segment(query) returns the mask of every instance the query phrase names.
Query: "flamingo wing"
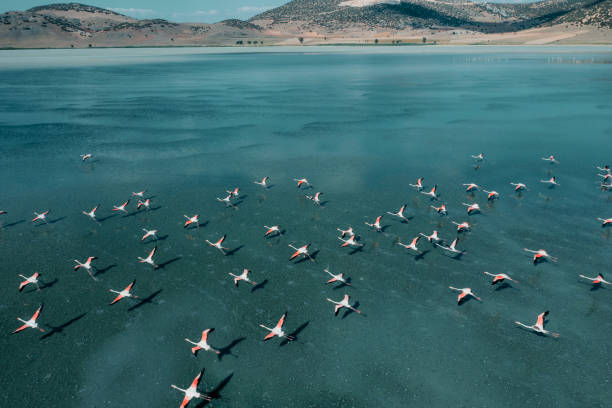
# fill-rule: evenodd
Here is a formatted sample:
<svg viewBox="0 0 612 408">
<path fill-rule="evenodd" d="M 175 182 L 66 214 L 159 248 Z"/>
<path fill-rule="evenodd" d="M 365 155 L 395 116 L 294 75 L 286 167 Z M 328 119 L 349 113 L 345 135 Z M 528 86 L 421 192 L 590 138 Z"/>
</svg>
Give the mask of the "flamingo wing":
<svg viewBox="0 0 612 408">
<path fill-rule="evenodd" d="M 29 327 L 27 326 L 29 325 L 25 324 L 23 325 L 11 333 L 13 333 L 14 334 L 19 332 Z"/>
</svg>

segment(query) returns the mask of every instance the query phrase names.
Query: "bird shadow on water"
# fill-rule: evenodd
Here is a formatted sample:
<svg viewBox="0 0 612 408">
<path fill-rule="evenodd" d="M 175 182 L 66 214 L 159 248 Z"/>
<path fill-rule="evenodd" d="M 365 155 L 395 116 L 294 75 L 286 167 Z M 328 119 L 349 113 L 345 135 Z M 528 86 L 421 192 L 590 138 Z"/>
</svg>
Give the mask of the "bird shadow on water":
<svg viewBox="0 0 612 408">
<path fill-rule="evenodd" d="M 332 290 L 342 289 L 343 288 L 350 287 L 354 288 L 351 283 L 352 279 L 349 277 L 344 280 L 347 282 L 339 282 L 339 284 L 335 286 L 332 287 Z"/>
<path fill-rule="evenodd" d="M 263 289 L 264 289 L 267 283 L 268 283 L 268 279 L 266 279 L 259 283 L 258 283 L 252 287 L 251 292 L 252 293 L 258 290 Z"/>
<path fill-rule="evenodd" d="M 94 275 L 94 277 L 105 273 L 111 269 L 118 266 L 117 264 L 112 264 L 110 265 L 100 269 L 96 268 L 96 272 Z"/>
<path fill-rule="evenodd" d="M 431 251 L 432 250 L 425 250 L 423 251 L 422 251 L 414 257 L 414 260 L 417 261 L 424 259 L 425 255 Z"/>
<path fill-rule="evenodd" d="M 43 340 L 52 336 L 59 333 L 59 334 L 63 334 L 64 329 L 65 329 L 84 317 L 88 312 L 86 312 L 77 316 L 58 326 L 55 326 L 47 325 L 51 330 L 47 333 L 40 337 L 40 340 Z"/>
<path fill-rule="evenodd" d="M 344 319 L 351 314 L 356 313 L 355 311 L 351 309 L 347 309 L 342 316 L 341 319 Z M 354 303 L 356 304 L 352 305 L 353 308 L 358 309 L 360 305 L 359 301 Z"/>
<path fill-rule="evenodd" d="M 230 250 L 226 252 L 226 256 L 230 256 L 237 252 L 245 246 L 243 245 L 239 245 L 239 246 Z"/>
<path fill-rule="evenodd" d="M 362 245 L 353 249 L 349 252 L 349 255 L 352 255 L 357 253 L 362 252 L 365 246 L 365 244 L 362 244 Z"/>
<path fill-rule="evenodd" d="M 226 377 L 211 391 L 205 393 L 212 399 L 221 399 L 221 392 L 227 385 L 231 380 L 234 374 L 232 373 Z M 197 405 L 196 404 L 196 408 L 201 408 L 207 405 L 213 401 L 204 400 Z"/>
<path fill-rule="evenodd" d="M 103 222 L 111 218 L 118 216 L 117 212 L 112 214 L 105 217 L 99 218 L 98 217 L 98 222 Z"/>
<path fill-rule="evenodd" d="M 514 287 L 506 282 L 502 282 L 499 286 L 495 288 L 495 291 L 499 291 L 503 290 L 507 288 L 512 288 Z"/>
<path fill-rule="evenodd" d="M 183 258 L 180 256 L 178 256 L 162 263 L 158 264 L 158 269 L 163 269 L 170 264 L 180 260 Z"/>
<path fill-rule="evenodd" d="M 295 262 L 293 263 L 295 264 L 299 264 L 307 260 L 315 260 L 316 258 L 316 257 L 320 251 L 321 250 L 317 250 L 310 254 L 310 258 L 308 257 L 300 257 L 302 258 Z"/>
<path fill-rule="evenodd" d="M 141 298 L 138 302 L 138 303 L 131 307 L 126 310 L 131 311 L 138 309 L 146 304 L 154 304 L 153 299 L 157 296 L 162 292 L 161 288 L 150 295 L 144 298 Z"/>
<path fill-rule="evenodd" d="M 234 340 L 228 345 L 224 347 L 218 349 L 219 353 L 217 357 L 220 362 L 222 360 L 224 356 L 229 355 L 233 356 L 237 358 L 237 356 L 232 353 L 231 350 L 238 344 L 246 339 L 246 337 L 241 337 Z"/>
<path fill-rule="evenodd" d="M 1 229 L 2 228 L 10 228 L 10 227 L 18 225 L 22 223 L 25 223 L 26 220 L 24 219 L 10 223 L 2 225 Z"/>
<path fill-rule="evenodd" d="M 52 281 L 46 282 L 42 282 L 42 284 L 40 287 L 41 290 L 48 288 L 50 288 L 56 284 L 59 280 L 56 278 L 55 277 Z"/>
<path fill-rule="evenodd" d="M 66 216 L 62 216 L 64 217 L 60 217 L 53 220 L 51 220 L 46 223 L 42 222 L 35 225 L 35 227 L 38 227 L 43 226 L 47 224 L 54 224 L 67 218 Z"/>
<path fill-rule="evenodd" d="M 287 335 L 294 338 L 293 342 L 298 340 L 298 334 L 304 330 L 309 324 L 309 321 L 306 321 L 306 322 L 300 325 L 297 329 Z M 292 341 L 290 341 L 285 338 L 280 342 L 279 347 L 281 347 L 287 344 Z"/>
</svg>

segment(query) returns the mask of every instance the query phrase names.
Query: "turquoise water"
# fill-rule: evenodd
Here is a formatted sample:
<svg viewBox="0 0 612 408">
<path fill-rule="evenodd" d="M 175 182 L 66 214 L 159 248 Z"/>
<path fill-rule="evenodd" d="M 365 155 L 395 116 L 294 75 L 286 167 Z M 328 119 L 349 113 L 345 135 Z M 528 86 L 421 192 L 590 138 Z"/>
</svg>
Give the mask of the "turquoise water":
<svg viewBox="0 0 612 408">
<path fill-rule="evenodd" d="M 0 219 L 0 347 L 3 359 L 1 406 L 54 407 L 178 407 L 183 395 L 169 386 L 187 387 L 199 370 L 205 369 L 202 388 L 216 396 L 210 406 L 229 407 L 406 407 L 609 407 L 611 389 L 612 286 L 594 290 L 577 276 L 609 271 L 610 232 L 595 219 L 612 217 L 611 193 L 599 190 L 596 166 L 611 163 L 612 142 L 612 47 L 526 47 L 310 48 L 281 49 L 177 49 L 0 51 L 0 209 L 9 212 Z M 458 247 L 468 252 L 457 259 L 421 240 L 423 256 L 415 257 L 395 243 L 435 229 L 448 242 L 456 237 L 454 221 L 472 223 L 472 232 L 461 236 Z M 441 218 L 430 209 L 430 201 L 407 185 L 422 176 L 427 187 L 437 184 L 450 216 Z M 111 209 L 145 188 L 153 210 L 137 213 L 132 199 L 129 216 L 112 216 Z M 142 228 L 157 228 L 160 236 L 155 261 L 165 267 L 155 270 L 138 263 L 155 244 L 141 242 Z M 273 326 L 286 310 L 286 332 L 298 332 L 296 342 L 262 341 L 267 332 L 258 325 Z M 544 310 L 550 310 L 548 329 L 560 333 L 560 338 L 542 337 L 515 326 L 515 319 L 531 325 Z M 384 233 L 376 233 L 363 224 L 406 203 L 410 223 L 401 224 L 390 216 L 383 217 Z M 215 328 L 208 341 L 224 354 L 202 352 L 195 358 L 184 338 L 196 339 L 208 327 Z M 340 247 L 336 229 L 353 225 L 365 245 L 360 252 Z M 11 336 L 19 317 L 28 319 L 41 302 L 45 307 L 39 320 L 46 333 L 29 330 Z M 327 203 L 318 208 L 297 189 L 292 179 L 307 177 Z M 289 263 L 290 244 L 301 245 L 311 241 L 317 262 Z M 328 297 L 339 300 L 347 292 L 363 313 L 334 316 Z M 42 272 L 43 290 L 18 292 L 19 273 L 27 275 Z M 500 200 L 488 204 L 482 191 L 468 196 L 461 184 L 472 182 L 501 193 Z M 535 265 L 523 248 L 546 248 L 560 262 Z M 72 268 L 74 259 L 82 260 L 96 255 L 97 281 Z M 260 287 L 234 286 L 227 272 L 240 273 L 246 267 Z M 506 273 L 520 282 L 499 290 L 482 271 Z M 325 269 L 351 277 L 353 287 L 327 287 Z M 447 286 L 470 287 L 483 301 L 470 300 L 457 307 L 456 294 Z M 236 186 L 242 188 L 238 206 L 229 209 L 215 200 Z M 112 289 L 121 290 L 135 278 L 134 299 L 125 299 L 111 307 Z M 232 254 L 225 257 L 205 244 L 225 234 Z M 51 210 L 49 225 L 32 225 L 33 211 Z M 282 237 L 263 239 L 264 225 L 279 225 L 285 231 Z M 462 202 L 480 202 L 483 214 L 467 217 Z M 200 229 L 183 229 L 184 216 L 200 214 Z M 80 213 L 98 204 L 99 225 Z M 516 196 L 508 182 L 525 182 L 530 190 Z M 538 181 L 555 174 L 561 186 L 553 190 Z M 268 175 L 273 186 L 265 191 L 252 182 Z M 552 153 L 561 161 L 557 167 L 539 159 Z M 469 156 L 482 152 L 487 157 L 479 168 Z M 82 153 L 93 153 L 93 161 L 80 162 Z"/>
</svg>

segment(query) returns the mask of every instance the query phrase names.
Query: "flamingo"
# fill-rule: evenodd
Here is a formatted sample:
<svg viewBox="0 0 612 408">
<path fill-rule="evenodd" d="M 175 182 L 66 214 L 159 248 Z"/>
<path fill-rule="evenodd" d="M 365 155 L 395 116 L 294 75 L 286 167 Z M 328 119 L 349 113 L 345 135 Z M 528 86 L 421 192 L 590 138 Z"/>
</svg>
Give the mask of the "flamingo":
<svg viewBox="0 0 612 408">
<path fill-rule="evenodd" d="M 140 209 L 143 205 L 148 211 L 150 208 L 150 199 L 146 199 L 144 202 L 139 200 L 137 205 L 137 209 Z"/>
<path fill-rule="evenodd" d="M 281 230 L 280 232 L 280 227 L 276 225 L 270 227 L 264 225 L 264 228 L 266 228 L 266 232 L 264 235 L 264 237 L 268 236 L 273 233 L 276 233 L 276 235 L 282 235 Z"/>
<path fill-rule="evenodd" d="M 443 215 L 447 215 L 447 210 L 445 204 L 442 204 L 438 207 L 433 206 L 429 206 L 434 209 L 438 214 Z"/>
<path fill-rule="evenodd" d="M 419 233 L 420 235 L 424 237 L 431 243 L 435 243 L 440 241 L 441 240 L 438 236 L 438 231 L 436 230 L 435 229 L 431 235 L 427 235 L 423 233 Z"/>
<path fill-rule="evenodd" d="M 437 244 L 437 245 L 446 250 L 450 252 L 458 254 L 462 254 L 466 252 L 465 251 L 456 249 L 456 245 L 458 242 L 458 236 L 451 244 L 449 247 L 444 246 L 440 244 Z"/>
<path fill-rule="evenodd" d="M 311 200 L 316 204 L 321 206 L 320 195 L 324 193 L 320 192 L 317 192 L 314 196 L 305 195 L 307 196 L 305 196 L 307 199 Z"/>
<path fill-rule="evenodd" d="M 558 160 L 557 161 L 554 155 L 549 155 L 551 156 L 545 157 L 540 158 L 545 161 L 549 161 L 552 164 L 560 164 Z"/>
<path fill-rule="evenodd" d="M 44 332 L 44 329 L 40 328 L 37 322 L 36 321 L 38 318 L 41 312 L 43 305 L 41 304 L 40 306 L 35 312 L 29 320 L 24 320 L 18 317 L 17 320 L 18 320 L 24 324 L 12 332 L 12 334 L 14 334 L 28 328 L 37 328 L 41 331 L 39 332 Z"/>
<path fill-rule="evenodd" d="M 264 341 L 266 341 L 276 336 L 280 338 L 284 337 L 285 338 L 290 341 L 296 340 L 294 336 L 287 335 L 283 330 L 283 326 L 285 318 L 288 313 L 284 313 L 274 328 L 269 328 L 261 324 L 259 326 L 271 332 L 265 336 Z"/>
<path fill-rule="evenodd" d="M 25 280 L 21 282 L 19 286 L 19 290 L 20 292 L 29 284 L 35 284 L 39 292 L 41 289 L 38 283 L 38 278 L 40 275 L 40 273 L 36 272 L 34 274 L 29 277 L 19 274 L 20 277 L 24 279 Z"/>
<path fill-rule="evenodd" d="M 609 174 L 610 172 L 611 174 L 611 169 L 609 165 L 604 165 L 604 167 L 596 166 L 596 167 L 599 171 L 603 171 Z"/>
<path fill-rule="evenodd" d="M 348 226 L 350 227 L 346 230 L 343 230 L 339 228 L 336 229 L 340 232 L 341 232 L 343 239 L 347 234 L 350 236 L 354 236 L 355 234 L 352 226 Z"/>
<path fill-rule="evenodd" d="M 490 191 L 484 190 L 483 188 L 483 192 L 487 193 L 487 200 L 491 201 L 499 198 L 499 193 L 494 190 Z"/>
<path fill-rule="evenodd" d="M 371 224 L 366 222 L 364 223 L 367 225 L 373 228 L 378 232 L 381 232 L 382 230 L 382 226 L 381 228 L 380 222 L 383 216 L 381 215 L 376 218 L 375 222 Z"/>
<path fill-rule="evenodd" d="M 97 220 L 95 214 L 96 211 L 99 205 L 96 205 L 92 210 L 88 212 L 86 211 L 82 211 L 83 214 L 86 215 L 92 219 L 92 220 L 97 222 Z"/>
<path fill-rule="evenodd" d="M 337 315 L 340 309 L 344 308 L 343 307 L 353 311 L 359 314 L 362 312 L 360 311 L 349 304 L 349 295 L 347 294 L 346 293 L 341 301 L 335 301 L 329 298 L 326 300 L 334 304 L 335 304 L 334 310 L 334 314 Z"/>
<path fill-rule="evenodd" d="M 523 190 L 527 190 L 527 188 L 525 184 L 523 183 L 515 183 L 511 182 L 509 183 L 515 187 L 514 190 L 518 192 L 518 191 Z"/>
<path fill-rule="evenodd" d="M 451 222 L 456 225 L 457 225 L 457 232 L 460 233 L 466 231 L 470 231 L 471 229 L 471 227 L 469 223 L 467 222 L 458 223 L 454 221 Z"/>
<path fill-rule="evenodd" d="M 233 189 L 235 190 L 227 190 L 225 191 L 233 197 L 238 197 L 239 195 L 239 188 L 237 187 Z"/>
<path fill-rule="evenodd" d="M 596 219 L 602 222 L 602 227 L 605 227 L 612 223 L 612 218 L 602 219 L 603 218 L 598 218 Z"/>
<path fill-rule="evenodd" d="M 612 174 L 608 172 L 609 173 L 602 174 L 598 174 L 598 176 L 603 178 L 602 184 L 607 181 L 611 178 L 612 178 Z"/>
<path fill-rule="evenodd" d="M 407 249 L 412 249 L 412 250 L 420 253 L 416 245 L 418 242 L 420 238 L 420 236 L 418 236 L 414 238 L 410 244 L 403 244 L 402 242 L 398 242 L 398 246 L 399 245 Z"/>
<path fill-rule="evenodd" d="M 550 260 L 554 262 L 557 262 L 557 258 L 550 256 L 544 249 L 532 250 L 525 248 L 523 250 L 534 254 L 533 258 L 533 262 L 535 265 L 538 261 L 545 260 Z"/>
<path fill-rule="evenodd" d="M 141 242 L 142 240 L 143 242 L 146 238 L 151 237 L 152 237 L 157 241 L 157 235 L 158 230 L 148 230 L 143 228 L 142 230 L 146 233 L 142 236 Z"/>
<path fill-rule="evenodd" d="M 88 159 L 92 158 L 92 154 L 90 153 L 86 153 L 88 154 L 81 154 L 80 156 L 83 162 L 87 160 Z"/>
<path fill-rule="evenodd" d="M 264 189 L 268 187 L 267 182 L 269 178 L 270 177 L 266 176 L 260 181 L 254 181 L 254 183 L 263 187 Z"/>
<path fill-rule="evenodd" d="M 130 200 L 128 200 L 122 204 L 118 206 L 113 206 L 112 212 L 113 211 L 121 211 L 125 213 L 127 213 L 126 207 L 128 204 Z"/>
<path fill-rule="evenodd" d="M 146 263 L 154 267 L 154 268 L 158 268 L 158 267 L 153 260 L 153 257 L 157 249 L 157 246 L 155 246 L 150 252 L 146 259 L 145 258 L 137 257 L 139 261 L 139 263 Z"/>
<path fill-rule="evenodd" d="M 421 191 L 423 189 L 423 185 L 422 183 L 424 179 L 425 178 L 421 177 L 419 179 L 418 177 L 416 184 L 410 184 L 408 185 L 415 188 L 419 191 Z"/>
<path fill-rule="evenodd" d="M 327 281 L 326 284 L 328 284 L 336 282 L 341 282 L 345 285 L 349 286 L 353 286 L 343 277 L 343 273 L 340 273 L 336 275 L 332 273 L 327 269 L 324 269 L 324 273 L 325 272 L 332 277 L 332 278 Z"/>
<path fill-rule="evenodd" d="M 288 246 L 295 250 L 295 251 L 288 261 L 290 261 L 294 259 L 298 256 L 300 255 L 304 257 L 308 257 L 310 260 L 314 262 L 314 260 L 311 256 L 308 251 L 308 247 L 310 246 L 310 243 L 306 244 L 301 247 L 297 248 L 290 244 Z"/>
<path fill-rule="evenodd" d="M 461 203 L 465 206 L 468 207 L 467 210 L 467 214 L 470 215 L 473 213 L 480 213 L 481 211 L 481 210 L 478 203 L 469 204 L 467 203 Z"/>
<path fill-rule="evenodd" d="M 248 276 L 249 270 L 245 268 L 244 270 L 243 268 L 243 273 L 239 275 L 232 274 L 231 272 L 227 273 L 234 278 L 234 284 L 235 284 L 237 288 L 239 285 L 239 281 L 244 281 L 254 286 L 258 283 L 253 281 L 248 278 Z"/>
<path fill-rule="evenodd" d="M 356 240 L 355 235 L 353 235 L 346 239 L 346 240 L 341 237 L 338 237 L 339 240 L 343 242 L 344 243 L 340 246 L 343 247 L 349 246 L 356 247 L 361 247 L 364 245 L 359 243 Z"/>
<path fill-rule="evenodd" d="M 484 159 L 484 153 L 481 153 L 477 155 L 471 155 L 471 157 L 477 161 L 483 161 Z"/>
<path fill-rule="evenodd" d="M 481 188 L 476 184 L 474 183 L 470 183 L 466 184 L 461 184 L 466 187 L 466 192 L 470 192 L 475 191 Z"/>
<path fill-rule="evenodd" d="M 145 198 L 144 197 L 144 193 L 147 191 L 145 190 L 137 192 L 132 192 L 132 196 L 135 197 Z"/>
<path fill-rule="evenodd" d="M 519 282 L 511 278 L 506 274 L 501 273 L 499 274 L 493 274 L 485 271 L 484 274 L 488 275 L 493 277 L 492 285 L 497 285 L 495 284 L 505 281 L 503 280 L 508 280 L 514 282 L 514 283 L 518 283 Z"/>
<path fill-rule="evenodd" d="M 95 268 L 90 263 L 94 260 L 98 258 L 94 256 L 89 256 L 84 264 L 75 259 L 74 262 L 78 263 L 74 267 L 75 271 L 81 268 L 84 268 L 92 278 L 93 280 L 97 280 L 91 272 L 92 268 L 93 270 Z"/>
<path fill-rule="evenodd" d="M 612 285 L 612 282 L 609 282 L 605 280 L 603 275 L 602 273 L 598 273 L 597 277 L 593 278 L 590 278 L 581 274 L 579 276 L 585 279 L 592 281 L 592 282 L 594 285 L 603 284 L 601 283 L 605 284 Z"/>
<path fill-rule="evenodd" d="M 222 255 L 226 255 L 226 252 L 223 250 L 227 250 L 230 248 L 226 248 L 222 246 L 223 241 L 226 239 L 226 235 L 223 235 L 219 240 L 214 243 L 211 242 L 207 240 L 206 241 L 209 245 L 218 249 L 224 254 Z"/>
<path fill-rule="evenodd" d="M 171 383 L 171 387 L 175 389 L 180 391 L 185 394 L 185 396 L 181 403 L 180 408 L 185 408 L 193 398 L 202 399 L 210 402 L 213 399 L 209 396 L 204 394 L 197 391 L 198 386 L 202 375 L 201 371 L 194 379 L 188 389 L 182 389 Z"/>
<path fill-rule="evenodd" d="M 404 215 L 404 211 L 407 206 L 407 204 L 404 204 L 396 213 L 388 212 L 386 213 L 388 214 L 399 218 L 404 222 L 408 221 L 406 217 Z"/>
<path fill-rule="evenodd" d="M 301 178 L 303 179 L 295 179 L 293 180 L 297 182 L 297 187 L 300 188 L 303 184 L 310 185 L 309 181 L 305 178 Z"/>
<path fill-rule="evenodd" d="M 553 175 L 550 179 L 546 180 L 540 180 L 541 183 L 549 184 L 552 186 L 560 186 L 560 184 L 556 181 L 556 177 L 554 176 Z"/>
<path fill-rule="evenodd" d="M 438 195 L 436 193 L 437 189 L 437 185 L 433 185 L 435 186 L 428 192 L 425 192 L 421 191 L 421 194 L 427 195 L 427 196 L 431 197 L 432 200 L 436 200 L 438 199 Z"/>
<path fill-rule="evenodd" d="M 559 333 L 553 333 L 544 329 L 545 319 L 549 312 L 550 311 L 546 311 L 538 315 L 537 322 L 533 325 L 526 325 L 518 321 L 515 321 L 516 324 L 532 330 L 538 333 L 546 335 L 549 334 L 556 338 L 559 337 Z"/>
<path fill-rule="evenodd" d="M 184 223 L 184 228 L 186 228 L 190 225 L 194 223 L 196 227 L 199 228 L 199 215 L 197 214 L 193 215 L 195 216 L 190 217 L 186 215 L 183 216 L 188 220 Z"/>
<path fill-rule="evenodd" d="M 125 297 L 129 297 L 138 298 L 138 296 L 132 295 L 130 291 L 135 283 L 135 279 L 124 289 L 120 291 L 112 290 L 114 289 L 109 289 L 109 291 L 117 294 L 116 298 L 110 303 L 110 306 L 114 304 Z"/>
<path fill-rule="evenodd" d="M 207 343 L 207 338 L 209 334 L 214 331 L 214 328 L 210 328 L 202 331 L 201 340 L 198 342 L 193 342 L 192 340 L 185 338 L 185 341 L 194 345 L 191 349 L 192 353 L 197 356 L 198 351 L 202 349 L 206 351 L 212 351 L 218 354 L 221 352 L 213 348 Z"/>
<path fill-rule="evenodd" d="M 225 203 L 227 207 L 232 206 L 231 200 L 232 198 L 232 193 L 230 192 L 226 197 L 222 199 L 218 197 L 215 198 L 220 202 L 221 202 Z"/>
<path fill-rule="evenodd" d="M 463 299 L 467 296 L 471 296 L 478 300 L 479 301 L 483 301 L 472 292 L 471 288 L 457 288 L 450 286 L 449 287 L 450 289 L 461 292 L 458 296 L 457 300 L 459 305 L 461 303 Z"/>
<path fill-rule="evenodd" d="M 40 213 L 34 212 L 35 218 L 31 220 L 33 221 L 31 222 L 36 222 L 37 220 L 41 220 L 45 222 L 46 223 L 48 223 L 46 219 L 46 215 L 50 212 L 49 210 L 38 214 Z"/>
</svg>

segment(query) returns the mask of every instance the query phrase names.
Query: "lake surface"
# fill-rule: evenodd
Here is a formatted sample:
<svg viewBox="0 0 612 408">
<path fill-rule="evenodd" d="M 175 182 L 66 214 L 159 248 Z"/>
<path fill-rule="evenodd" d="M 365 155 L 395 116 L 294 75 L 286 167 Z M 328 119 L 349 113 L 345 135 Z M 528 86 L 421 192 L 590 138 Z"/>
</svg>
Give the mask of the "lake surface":
<svg viewBox="0 0 612 408">
<path fill-rule="evenodd" d="M 202 388 L 215 395 L 211 407 L 516 407 L 606 407 L 612 397 L 612 286 L 597 289 L 577 275 L 595 276 L 601 271 L 609 277 L 611 233 L 596 219 L 612 217 L 612 193 L 600 190 L 596 166 L 612 163 L 612 47 L 305 47 L 301 48 L 65 50 L 0 51 L 0 209 L 9 212 L 0 219 L 0 345 L 2 363 L 0 406 L 49 407 L 177 407 L 184 396 L 169 385 L 186 388 L 203 368 Z M 447 244 L 457 236 L 454 222 L 470 221 L 473 232 L 461 235 L 458 247 L 468 252 L 458 259 L 422 240 L 418 258 L 396 244 L 436 229 Z M 429 199 L 408 186 L 422 176 L 427 189 L 436 184 L 450 215 L 441 218 L 431 208 Z M 258 325 L 273 326 L 286 310 L 285 331 L 298 334 L 296 342 L 262 341 L 267 332 Z M 515 319 L 531 325 L 544 310 L 551 310 L 546 328 L 561 335 L 557 338 L 539 336 L 514 324 Z M 138 263 L 156 243 L 141 240 L 142 228 L 158 228 L 157 270 Z M 145 188 L 152 210 L 137 212 L 133 197 L 126 217 L 110 210 Z M 184 338 L 198 340 L 202 330 L 214 326 L 208 342 L 223 353 L 202 352 L 195 358 Z M 10 335 L 20 324 L 15 317 L 29 318 L 41 302 L 45 305 L 39 320 L 46 333 L 30 329 Z M 364 249 L 341 248 L 336 228 L 355 227 Z M 335 315 L 327 297 L 338 300 L 347 292 L 362 312 Z M 288 262 L 291 243 L 298 246 L 311 242 L 316 261 Z M 488 203 L 482 191 L 467 195 L 462 184 L 473 182 L 501 193 L 498 201 Z M 41 272 L 44 290 L 17 290 L 21 277 Z M 89 256 L 96 256 L 97 281 L 71 267 Z M 228 272 L 240 273 L 246 267 L 260 286 L 234 286 Z M 492 286 L 484 271 L 506 273 L 520 282 L 504 287 Z M 352 287 L 327 286 L 325 269 L 351 277 Z M 534 264 L 524 247 L 546 250 L 560 261 Z M 109 306 L 114 294 L 135 279 L 134 298 Z M 238 185 L 242 197 L 229 209 L 215 199 Z M 470 287 L 481 299 L 457 304 L 457 293 L 447 287 Z M 205 244 L 225 234 L 228 257 Z M 284 236 L 263 239 L 264 225 L 281 225 Z M 184 230 L 184 216 L 198 213 L 202 226 Z M 384 233 L 377 233 L 364 224 L 383 214 Z M 50 224 L 32 224 L 33 212 L 49 211 Z M 463 203 L 479 202 L 483 213 L 467 217 Z M 407 224 L 388 215 L 406 202 Z M 321 208 L 303 196 L 322 190 L 325 203 Z M 307 177 L 314 188 L 299 191 L 292 179 Z M 81 214 L 99 203 L 98 224 Z M 554 175 L 561 185 L 553 190 L 538 181 Z M 530 190 L 516 195 L 509 182 L 525 182 Z M 252 182 L 269 175 L 271 188 L 264 190 Z M 470 156 L 482 151 L 487 159 L 478 167 Z M 559 166 L 540 160 L 554 153 Z M 79 154 L 92 153 L 94 159 L 82 162 Z"/>
</svg>

